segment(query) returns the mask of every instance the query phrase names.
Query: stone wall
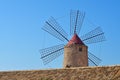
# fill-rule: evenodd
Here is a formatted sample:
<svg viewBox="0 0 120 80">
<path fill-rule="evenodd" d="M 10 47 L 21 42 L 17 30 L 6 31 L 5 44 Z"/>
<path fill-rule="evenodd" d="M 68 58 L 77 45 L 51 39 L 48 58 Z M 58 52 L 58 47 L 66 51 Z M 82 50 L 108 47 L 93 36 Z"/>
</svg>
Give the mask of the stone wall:
<svg viewBox="0 0 120 80">
<path fill-rule="evenodd" d="M 116 65 L 118 66 L 111 66 L 95 67 L 79 67 L 75 68 L 63 69 L 58 69 L 42 70 L 36 70 L 20 71 L 6 71 L 0 72 L 0 80 L 120 80 L 120 65 Z"/>
<path fill-rule="evenodd" d="M 69 67 L 82 67 L 85 66 L 83 67 L 88 66 L 88 51 L 87 53 L 88 49 L 87 51 L 88 47 L 87 46 L 79 44 L 72 44 L 70 45 L 66 45 L 64 48 L 64 59 L 63 63 L 64 61 L 63 66 L 64 68 Z"/>
</svg>

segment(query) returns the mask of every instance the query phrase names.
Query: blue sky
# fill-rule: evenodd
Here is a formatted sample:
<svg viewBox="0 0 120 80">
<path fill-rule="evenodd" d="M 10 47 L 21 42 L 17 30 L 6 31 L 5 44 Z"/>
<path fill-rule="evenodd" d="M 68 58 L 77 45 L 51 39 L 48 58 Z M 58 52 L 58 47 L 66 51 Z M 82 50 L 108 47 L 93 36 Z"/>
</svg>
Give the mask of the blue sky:
<svg viewBox="0 0 120 80">
<path fill-rule="evenodd" d="M 69 35 L 69 13 L 71 9 L 84 11 L 86 12 L 86 16 L 81 31 L 80 35 L 81 35 L 97 27 L 97 26 L 101 26 L 101 27 L 105 33 L 106 39 L 106 41 L 102 43 L 89 45 L 89 51 L 90 49 L 93 53 L 95 55 L 102 59 L 100 66 L 107 65 L 115 65 L 120 64 L 120 35 L 120 1 L 118 0 L 0 0 L 0 70 L 25 70 L 36 69 L 57 68 L 62 68 L 63 54 L 51 63 L 47 65 L 43 65 L 41 58 L 40 60 L 40 55 L 39 51 L 40 49 L 52 46 L 63 43 L 57 39 L 42 30 L 41 28 L 44 24 L 45 20 L 46 20 L 51 16 L 55 17 L 60 24 L 63 28 Z M 70 35 L 69 38 L 71 37 Z"/>
</svg>

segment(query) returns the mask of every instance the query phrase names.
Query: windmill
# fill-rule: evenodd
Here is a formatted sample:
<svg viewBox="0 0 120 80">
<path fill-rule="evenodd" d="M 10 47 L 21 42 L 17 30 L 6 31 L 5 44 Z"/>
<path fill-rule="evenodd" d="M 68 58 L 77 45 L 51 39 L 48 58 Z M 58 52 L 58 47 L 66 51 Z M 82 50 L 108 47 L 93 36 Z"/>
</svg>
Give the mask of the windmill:
<svg viewBox="0 0 120 80">
<path fill-rule="evenodd" d="M 41 58 L 42 59 L 44 64 L 48 64 L 49 63 L 64 53 L 64 57 L 63 66 L 64 68 L 73 67 L 90 66 L 92 64 L 96 66 L 101 62 L 101 59 L 100 59 L 94 55 L 90 52 L 89 53 L 87 44 L 97 43 L 100 42 L 105 41 L 105 38 L 104 33 L 100 27 L 98 27 L 84 35 L 79 37 L 78 35 L 79 35 L 81 29 L 85 16 L 85 12 L 81 12 L 78 10 L 71 10 L 70 15 L 70 35 L 74 36 L 69 40 L 67 37 L 68 35 L 62 28 L 58 23 L 53 17 L 51 17 L 46 21 L 44 27 L 43 25 L 42 29 L 55 37 L 60 40 L 64 42 L 65 41 L 69 42 L 66 45 L 62 44 L 61 44 L 47 48 L 43 49 L 40 50 Z"/>
</svg>

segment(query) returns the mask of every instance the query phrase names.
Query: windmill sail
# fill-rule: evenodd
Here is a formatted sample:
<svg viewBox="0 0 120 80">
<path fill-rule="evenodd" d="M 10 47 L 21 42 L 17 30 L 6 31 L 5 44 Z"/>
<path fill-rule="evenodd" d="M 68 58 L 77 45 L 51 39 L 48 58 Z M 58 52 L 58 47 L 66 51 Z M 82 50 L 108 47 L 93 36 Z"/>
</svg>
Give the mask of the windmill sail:
<svg viewBox="0 0 120 80">
<path fill-rule="evenodd" d="M 95 43 L 105 41 L 105 38 L 104 33 L 100 27 L 97 27 L 97 28 L 93 30 L 82 36 L 81 37 L 82 41 L 87 44 Z"/>
<path fill-rule="evenodd" d="M 85 12 L 80 12 L 78 9 L 77 11 L 71 10 L 70 15 L 70 33 L 71 35 L 75 34 L 79 34 L 80 31 L 84 20 L 85 14 Z"/>
<path fill-rule="evenodd" d="M 99 65 L 99 64 L 101 61 L 101 59 L 100 59 L 94 55 L 90 52 L 88 52 L 88 59 L 89 65 L 95 65 L 95 66 Z"/>
<path fill-rule="evenodd" d="M 69 45 L 71 44 L 75 44 L 75 47 L 78 43 L 79 44 L 83 46 L 85 44 L 83 43 L 88 44 L 95 43 L 105 41 L 105 38 L 104 33 L 100 27 L 98 27 L 95 29 L 80 37 L 80 39 L 75 39 L 75 35 L 76 36 L 79 38 L 78 36 L 80 32 L 85 16 L 85 12 L 80 12 L 78 9 L 77 11 L 71 10 L 70 15 L 70 34 L 73 35 L 73 38 L 70 40 L 67 39 L 68 34 L 66 33 L 53 17 L 51 17 L 46 21 L 44 26 L 41 28 L 45 31 L 62 41 L 66 41 L 64 40 L 68 41 L 68 43 Z M 61 45 L 58 45 L 51 47 L 43 49 L 40 50 L 41 58 L 42 59 L 44 64 L 48 64 L 49 63 L 55 59 L 62 54 L 63 54 L 64 45 L 63 44 L 59 44 Z M 92 52 L 85 51 L 88 56 L 84 58 L 87 59 L 85 60 L 89 62 L 86 62 L 84 66 L 86 65 L 86 67 L 89 63 L 89 66 L 93 65 L 97 66 L 101 61 L 101 59 L 100 59 L 91 53 Z M 70 49 L 67 48 L 69 47 L 66 47 L 67 51 L 68 50 L 72 53 L 74 53 L 71 51 L 73 51 L 75 50 L 71 50 L 71 47 L 69 46 L 70 47 Z M 82 48 L 79 48 L 80 51 L 82 51 Z M 86 47 L 86 49 L 84 50 L 87 50 L 87 48 L 85 45 L 84 47 Z M 82 58 L 79 59 L 81 59 L 80 61 L 82 61 Z M 77 61 L 79 61 L 79 60 L 78 58 Z M 81 42 L 83 44 L 80 44 Z M 67 52 L 65 53 L 69 54 Z M 77 57 L 73 58 L 74 59 Z M 66 67 L 66 64 L 65 65 Z"/>
<path fill-rule="evenodd" d="M 63 54 L 64 45 L 63 44 L 59 44 L 61 45 L 58 45 L 51 47 L 43 49 L 40 50 L 41 58 L 42 59 L 44 64 L 46 64 L 52 61 L 56 58 L 62 54 Z"/>
<path fill-rule="evenodd" d="M 43 30 L 49 33 L 55 37 L 62 41 L 66 41 L 65 40 L 69 41 L 67 38 L 68 35 L 67 34 L 62 28 L 63 27 L 59 27 L 61 26 L 57 23 L 57 21 L 52 17 L 51 16 L 49 20 L 45 22 L 45 24 L 42 28 Z"/>
</svg>

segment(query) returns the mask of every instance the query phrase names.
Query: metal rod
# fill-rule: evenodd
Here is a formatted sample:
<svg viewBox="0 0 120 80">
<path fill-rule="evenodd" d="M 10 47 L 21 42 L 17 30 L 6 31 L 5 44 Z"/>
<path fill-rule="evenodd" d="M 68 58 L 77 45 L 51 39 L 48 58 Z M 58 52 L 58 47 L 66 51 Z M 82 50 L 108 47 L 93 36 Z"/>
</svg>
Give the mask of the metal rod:
<svg viewBox="0 0 120 80">
<path fill-rule="evenodd" d="M 96 62 L 97 66 L 100 62 L 100 60 L 99 60 L 94 57 L 89 56 L 89 58 L 93 61 L 94 61 L 95 64 Z"/>
<path fill-rule="evenodd" d="M 95 64 L 96 67 L 98 65 L 88 57 L 89 60 L 94 64 Z"/>
<path fill-rule="evenodd" d="M 101 61 L 101 59 L 100 59 L 94 55 L 90 52 L 89 53 L 90 55 Z"/>
<path fill-rule="evenodd" d="M 84 41 L 88 40 L 97 36 L 103 35 L 104 33 L 103 32 L 101 33 L 96 35 L 88 38 L 81 40 Z"/>
<path fill-rule="evenodd" d="M 50 24 L 46 21 L 46 23 L 50 26 L 58 33 L 66 40 L 69 41 L 68 39 L 57 30 Z"/>
<path fill-rule="evenodd" d="M 78 18 L 79 10 L 77 10 L 77 14 L 75 24 L 74 30 L 74 34 L 76 34 L 76 30 Z"/>
<path fill-rule="evenodd" d="M 61 52 L 58 52 L 53 55 L 51 55 L 48 57 L 43 58 L 44 65 L 45 65 L 52 61 L 56 58 L 62 54 L 64 53 L 60 51 Z"/>
<path fill-rule="evenodd" d="M 53 53 L 57 52 L 65 48 L 61 48 L 57 50 L 46 55 L 41 57 L 41 59 L 46 57 L 52 54 Z"/>
<path fill-rule="evenodd" d="M 72 21 L 71 16 L 71 11 L 70 13 L 70 35 L 72 35 L 72 25 L 71 24 L 72 22 L 71 19 Z"/>
<path fill-rule="evenodd" d="M 85 17 L 85 13 L 83 11 L 83 15 L 82 13 L 81 18 L 82 18 L 80 22 L 80 26 L 79 28 L 78 35 L 80 33 L 81 27 L 83 23 Z"/>
</svg>

